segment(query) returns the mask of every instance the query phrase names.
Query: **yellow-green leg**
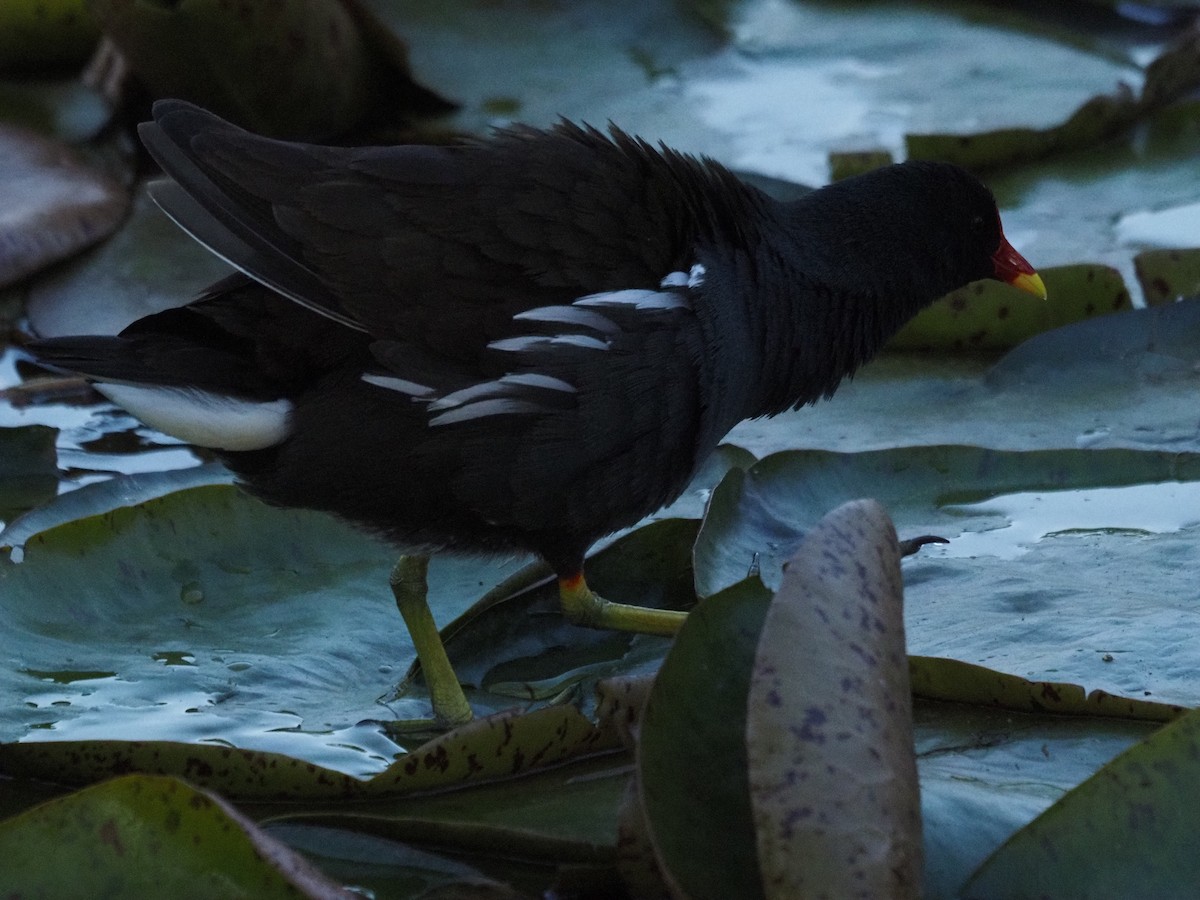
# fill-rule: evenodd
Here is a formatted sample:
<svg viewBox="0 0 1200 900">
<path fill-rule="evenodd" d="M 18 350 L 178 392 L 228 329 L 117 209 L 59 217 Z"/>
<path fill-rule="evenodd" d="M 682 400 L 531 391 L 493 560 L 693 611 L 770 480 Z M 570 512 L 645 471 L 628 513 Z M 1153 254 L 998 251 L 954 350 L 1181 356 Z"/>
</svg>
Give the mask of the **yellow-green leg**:
<svg viewBox="0 0 1200 900">
<path fill-rule="evenodd" d="M 472 720 L 473 713 L 450 662 L 427 602 L 427 573 L 429 558 L 424 555 L 405 555 L 400 558 L 391 572 L 390 585 L 397 604 L 413 642 L 431 698 L 434 715 L 439 725 L 453 727 Z"/>
<path fill-rule="evenodd" d="M 565 615 L 572 623 L 587 627 L 668 636 L 673 636 L 679 629 L 686 618 L 685 611 L 653 609 L 608 601 L 593 592 L 581 572 L 571 577 L 559 579 L 560 601 Z"/>
</svg>

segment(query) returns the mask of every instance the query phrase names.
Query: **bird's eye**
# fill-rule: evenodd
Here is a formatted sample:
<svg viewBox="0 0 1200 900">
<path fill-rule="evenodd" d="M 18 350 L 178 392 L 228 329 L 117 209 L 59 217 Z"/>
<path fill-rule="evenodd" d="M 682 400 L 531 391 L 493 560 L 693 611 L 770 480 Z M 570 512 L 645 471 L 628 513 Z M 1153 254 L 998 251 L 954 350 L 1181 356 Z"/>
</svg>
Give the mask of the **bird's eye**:
<svg viewBox="0 0 1200 900">
<path fill-rule="evenodd" d="M 983 216 L 979 215 L 975 215 L 973 218 L 971 223 L 973 228 L 977 229 L 981 229 L 984 225 L 984 220 Z"/>
</svg>

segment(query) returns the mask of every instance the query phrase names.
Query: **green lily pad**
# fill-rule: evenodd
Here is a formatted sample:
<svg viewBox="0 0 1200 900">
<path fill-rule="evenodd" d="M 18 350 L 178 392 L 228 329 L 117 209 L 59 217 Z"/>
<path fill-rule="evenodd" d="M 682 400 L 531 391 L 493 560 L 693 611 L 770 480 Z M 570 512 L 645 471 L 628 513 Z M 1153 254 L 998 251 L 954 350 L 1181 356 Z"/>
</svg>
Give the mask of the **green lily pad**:
<svg viewBox="0 0 1200 900">
<path fill-rule="evenodd" d="M 352 803 L 307 803 L 293 808 L 268 808 L 266 821 L 271 824 L 303 824 L 459 851 L 465 850 L 579 864 L 611 862 L 616 836 L 616 813 L 620 797 L 629 778 L 629 755 L 607 753 L 553 766 L 544 766 L 488 782 L 481 778 L 459 789 L 414 792 L 403 796 Z"/>
<path fill-rule="evenodd" d="M 1195 764 L 1200 751 L 1200 712 L 1192 712 L 1119 756 L 1007 841 L 965 885 L 962 896 L 971 898 L 1098 897 L 1183 897 L 1192 895 L 1200 881 L 1200 859 L 1194 852 L 1193 836 L 1200 825 L 1194 798 L 1200 787 L 1200 771 Z"/>
<path fill-rule="evenodd" d="M 1049 155 L 1088 148 L 1128 128 L 1143 117 L 1185 96 L 1200 83 L 1200 39 L 1191 31 L 1186 31 L 1167 46 L 1147 68 L 1142 93 L 1138 96 L 1124 83 L 1112 94 L 1094 96 L 1085 102 L 1062 124 L 1048 128 L 1008 128 L 968 135 L 938 134 L 908 134 L 905 138 L 909 159 L 943 159 L 977 171 L 1038 159 Z"/>
<path fill-rule="evenodd" d="M 476 720 L 435 738 L 401 756 L 386 769 L 369 779 L 361 779 L 280 754 L 237 748 L 217 743 L 191 744 L 168 741 L 97 740 L 0 743 L 0 770 L 10 775 L 68 784 L 89 784 L 117 774 L 133 772 L 154 775 L 173 775 L 240 800 L 309 802 L 386 796 L 458 788 L 465 783 L 510 778 L 578 756 L 614 749 L 617 743 L 615 733 L 599 729 L 570 706 L 556 706 L 525 713 L 513 710 Z"/>
<path fill-rule="evenodd" d="M 367 6 L 322 0 L 293 0 L 265 5 L 251 4 L 235 12 L 218 0 L 185 0 L 167 5 L 142 3 L 137 0 L 91 0 L 90 8 L 109 38 L 118 46 L 155 97 L 181 97 L 200 104 L 254 131 L 279 137 L 314 139 L 340 134 L 363 122 L 380 100 L 392 107 L 444 112 L 450 105 L 413 82 L 405 68 L 404 49 L 395 47 L 396 37 L 376 23 Z"/>
<path fill-rule="evenodd" d="M 925 861 L 924 896 L 930 900 L 959 900 L 963 883 L 998 846 L 1111 759 L 1154 732 L 1157 725 L 1095 717 L 1036 715 L 950 703 L 918 702 L 914 704 L 916 744 L 925 835 Z M 1063 896 L 1057 889 L 1050 896 Z"/>
<path fill-rule="evenodd" d="M 641 801 L 659 862 L 686 896 L 696 899 L 763 896 L 749 793 L 745 731 L 749 682 L 756 646 L 771 597 L 757 580 L 747 580 L 703 601 L 689 616 L 654 684 L 641 727 L 637 761 Z"/>
<path fill-rule="evenodd" d="M 779 585 L 783 564 L 805 531 L 829 509 L 861 496 L 873 496 L 886 505 L 902 532 L 935 533 L 947 538 L 1003 526 L 1003 520 L 985 508 L 967 513 L 950 507 L 1004 493 L 1200 479 L 1200 454 L 1157 453 L 1121 450 L 998 451 L 975 447 L 915 447 L 850 454 L 794 450 L 768 456 L 746 471 L 732 470 L 716 489 L 695 546 L 697 594 L 704 597 L 740 580 L 757 559 L 767 586 Z"/>
<path fill-rule="evenodd" d="M 354 895 L 327 879 L 297 854 L 270 837 L 221 799 L 174 779 L 130 775 L 45 804 L 0 824 L 0 852 L 6 861 L 0 872 L 0 890 L 7 896 L 77 897 L 83 883 L 110 896 L 268 898 L 348 898 Z M 45 864 L 51 855 L 55 865 Z"/>
<path fill-rule="evenodd" d="M 1137 254 L 1134 258 L 1135 270 L 1147 304 L 1154 305 L 1174 302 L 1180 299 L 1200 297 L 1200 249 L 1170 249 L 1166 250 L 1150 250 Z"/>
<path fill-rule="evenodd" d="M 1082 264 L 1045 269 L 1040 272 L 1047 287 L 1048 300 L 1042 301 L 1025 292 L 995 281 L 980 281 L 952 293 L 923 311 L 903 328 L 888 344 L 890 350 L 925 350 L 980 351 L 1009 349 L 1038 333 L 1083 319 L 1131 308 L 1130 296 L 1120 273 L 1107 266 Z"/>
<path fill-rule="evenodd" d="M 249 749 L 289 752 L 353 771 L 377 771 L 396 747 L 373 731 L 354 724 L 365 719 L 419 718 L 428 711 L 419 695 L 382 707 L 375 700 L 393 687 L 412 657 L 412 649 L 386 585 L 396 551 L 325 515 L 269 508 L 225 483 L 186 490 L 57 525 L 25 538 L 23 562 L 0 561 L 0 642 L 11 641 L 10 666 L 0 670 L 4 690 L 24 701 L 4 724 L 10 736 L 32 726 L 63 731 L 62 737 L 127 737 L 130 716 L 144 723 L 139 738 L 188 735 L 192 741 L 217 737 Z M 431 600 L 438 615 L 448 619 L 507 573 L 499 564 L 439 557 L 431 567 Z M 41 679 L 30 672 L 116 672 L 106 679 Z"/>
<path fill-rule="evenodd" d="M 121 508 L 129 508 L 180 490 L 218 484 L 233 484 L 233 474 L 217 463 L 188 468 L 117 476 L 107 480 L 86 485 L 58 496 L 10 522 L 0 533 L 0 550 L 21 548 L 32 536 L 89 516 L 103 515 Z M 53 464 L 54 430 L 34 426 L 43 432 L 44 452 L 57 479 L 57 470 Z M 9 485 L 9 476 L 2 471 L 10 456 L 0 457 L 0 482 Z M 0 432 L 1 441 L 7 430 Z"/>
<path fill-rule="evenodd" d="M 100 35 L 98 27 L 87 11 L 87 0 L 8 0 L 0 6 L 0 70 L 31 70 L 72 66 L 81 67 L 98 42 Z"/>
<path fill-rule="evenodd" d="M 1183 706 L 1115 696 L 1101 690 L 1086 691 L 1079 685 L 1060 682 L 1034 681 L 952 659 L 916 656 L 909 658 L 913 693 L 922 699 L 972 703 L 1002 709 L 1030 712 L 1101 716 L 1158 722 L 1171 721 L 1188 710 Z"/>
</svg>

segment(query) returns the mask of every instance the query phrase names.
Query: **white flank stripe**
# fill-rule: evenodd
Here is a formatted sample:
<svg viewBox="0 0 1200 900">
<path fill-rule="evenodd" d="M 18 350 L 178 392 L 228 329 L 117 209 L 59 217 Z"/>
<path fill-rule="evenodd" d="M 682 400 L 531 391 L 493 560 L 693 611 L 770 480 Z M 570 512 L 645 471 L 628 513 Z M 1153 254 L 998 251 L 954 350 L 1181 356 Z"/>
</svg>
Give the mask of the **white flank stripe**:
<svg viewBox="0 0 1200 900">
<path fill-rule="evenodd" d="M 628 289 L 589 295 L 576 300 L 574 305 L 588 307 L 601 307 L 630 306 L 639 310 L 665 310 L 689 307 L 686 299 L 677 292 L 671 291 L 656 291 L 641 289 Z"/>
<path fill-rule="evenodd" d="M 94 386 L 101 393 L 150 426 L 193 445 L 231 451 L 244 451 L 260 449 L 280 443 L 289 434 L 288 417 L 293 405 L 286 399 L 256 402 L 194 389 L 162 386 L 99 383 Z"/>
<path fill-rule="evenodd" d="M 539 373 L 518 373 L 503 376 L 500 380 L 502 384 L 541 388 L 570 393 L 576 393 L 576 387 L 563 379 Z"/>
<path fill-rule="evenodd" d="M 514 315 L 513 320 L 547 322 L 545 323 L 574 325 L 591 329 L 605 333 L 616 333 L 619 329 L 617 325 L 599 313 L 571 306 L 562 305 L 536 308 Z"/>
<path fill-rule="evenodd" d="M 428 409 L 432 412 L 447 410 L 466 404 L 503 396 L 505 389 L 500 381 L 490 381 L 476 384 L 447 394 L 430 403 Z"/>
<path fill-rule="evenodd" d="M 537 388 L 575 394 L 576 389 L 573 385 L 559 378 L 538 373 L 519 373 L 506 375 L 497 380 L 479 383 L 445 395 L 430 403 L 428 408 L 432 413 L 452 409 L 463 405 L 498 398 L 519 399 L 520 388 Z M 532 405 L 535 401 L 528 400 Z"/>
<path fill-rule="evenodd" d="M 687 281 L 687 287 L 694 288 L 701 286 L 703 284 L 706 273 L 706 269 L 703 264 L 697 263 L 692 266 L 689 273 Z"/>
<path fill-rule="evenodd" d="M 666 288 L 671 287 L 686 287 L 688 284 L 688 274 L 681 271 L 676 271 L 670 273 L 661 280 L 660 287 Z"/>
<path fill-rule="evenodd" d="M 441 426 L 493 416 L 545 412 L 545 408 L 535 403 L 508 398 L 494 398 L 466 404 L 434 417 L 429 422 L 430 426 Z"/>
<path fill-rule="evenodd" d="M 406 394 L 416 399 L 423 399 L 436 393 L 435 388 L 392 376 L 364 374 L 361 380 L 372 385 Z"/>
<path fill-rule="evenodd" d="M 602 350 L 607 350 L 609 346 L 606 342 L 590 336 L 570 334 L 565 334 L 552 337 L 538 336 L 523 336 L 493 341 L 486 346 L 491 349 L 513 352 L 520 352 L 545 349 L 557 346 L 573 346 L 587 349 Z"/>
</svg>

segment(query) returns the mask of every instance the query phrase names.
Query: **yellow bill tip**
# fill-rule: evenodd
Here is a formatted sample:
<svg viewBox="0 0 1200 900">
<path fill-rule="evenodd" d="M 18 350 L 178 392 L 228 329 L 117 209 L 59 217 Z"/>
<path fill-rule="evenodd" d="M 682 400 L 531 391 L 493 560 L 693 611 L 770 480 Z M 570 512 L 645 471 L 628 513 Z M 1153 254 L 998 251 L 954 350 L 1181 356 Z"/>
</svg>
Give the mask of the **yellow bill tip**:
<svg viewBox="0 0 1200 900">
<path fill-rule="evenodd" d="M 1031 273 L 1019 273 L 1009 281 L 1010 284 L 1045 301 L 1048 295 L 1045 285 L 1042 279 L 1035 271 Z"/>
</svg>

